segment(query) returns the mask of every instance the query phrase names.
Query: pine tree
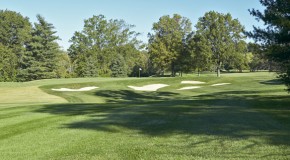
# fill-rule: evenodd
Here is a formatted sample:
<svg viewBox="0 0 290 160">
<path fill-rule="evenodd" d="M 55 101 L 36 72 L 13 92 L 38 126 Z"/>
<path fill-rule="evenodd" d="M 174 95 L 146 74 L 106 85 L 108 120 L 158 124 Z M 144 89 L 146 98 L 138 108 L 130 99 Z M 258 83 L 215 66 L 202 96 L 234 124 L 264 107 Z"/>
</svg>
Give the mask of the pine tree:
<svg viewBox="0 0 290 160">
<path fill-rule="evenodd" d="M 22 75 L 25 80 L 32 80 L 43 79 L 56 78 L 57 76 L 57 57 L 60 53 L 59 45 L 58 45 L 56 41 L 59 37 L 55 35 L 56 31 L 53 31 L 54 27 L 51 23 L 46 22 L 44 18 L 42 16 L 38 15 L 37 14 L 38 23 L 35 23 L 34 26 L 32 33 L 32 37 L 31 41 L 28 46 L 27 61 L 27 67 L 23 75 Z"/>
<path fill-rule="evenodd" d="M 110 68 L 112 72 L 111 77 L 126 77 L 127 75 L 127 66 L 124 59 L 121 55 L 117 55 L 113 60 L 111 64 Z"/>
<path fill-rule="evenodd" d="M 266 26 L 265 29 L 254 27 L 254 31 L 248 34 L 249 36 L 254 38 L 255 40 L 260 42 L 264 48 L 266 48 L 269 53 L 269 57 L 270 61 L 274 61 L 278 64 L 280 68 L 279 73 L 280 73 L 280 77 L 285 83 L 288 88 L 289 93 L 290 91 L 290 0 L 260 0 L 260 2 L 265 8 L 264 13 L 254 9 L 250 10 L 251 15 L 255 16 L 259 20 L 263 20 Z"/>
</svg>

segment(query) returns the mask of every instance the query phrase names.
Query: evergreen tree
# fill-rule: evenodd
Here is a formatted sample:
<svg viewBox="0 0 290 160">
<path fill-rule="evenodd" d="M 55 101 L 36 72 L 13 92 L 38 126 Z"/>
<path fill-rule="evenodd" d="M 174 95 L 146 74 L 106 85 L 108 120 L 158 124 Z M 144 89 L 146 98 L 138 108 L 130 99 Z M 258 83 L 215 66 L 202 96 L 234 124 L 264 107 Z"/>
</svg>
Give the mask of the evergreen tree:
<svg viewBox="0 0 290 160">
<path fill-rule="evenodd" d="M 111 76 L 112 77 L 123 77 L 127 76 L 128 72 L 127 74 L 127 67 L 124 59 L 123 56 L 119 55 L 117 55 L 113 60 L 110 67 L 111 71 L 112 71 Z"/>
<path fill-rule="evenodd" d="M 34 27 L 32 31 L 32 38 L 27 48 L 28 48 L 27 57 L 27 66 L 22 75 L 23 80 L 33 80 L 42 79 L 57 78 L 57 63 L 57 59 L 61 52 L 59 48 L 60 48 L 56 41 L 59 37 L 55 35 L 56 31 L 52 31 L 54 30 L 54 26 L 50 23 L 46 22 L 44 18 L 42 16 L 38 15 L 37 16 L 38 23 L 34 23 Z"/>
<path fill-rule="evenodd" d="M 249 33 L 249 36 L 253 37 L 255 40 L 260 42 L 267 50 L 270 61 L 276 62 L 279 66 L 280 73 L 280 77 L 285 83 L 288 88 L 288 91 L 290 91 L 290 15 L 290 0 L 260 0 L 260 2 L 265 8 L 264 12 L 259 11 L 254 9 L 250 10 L 251 15 L 255 16 L 259 20 L 263 20 L 266 26 L 265 29 L 254 27 L 254 31 L 251 33 Z"/>
</svg>

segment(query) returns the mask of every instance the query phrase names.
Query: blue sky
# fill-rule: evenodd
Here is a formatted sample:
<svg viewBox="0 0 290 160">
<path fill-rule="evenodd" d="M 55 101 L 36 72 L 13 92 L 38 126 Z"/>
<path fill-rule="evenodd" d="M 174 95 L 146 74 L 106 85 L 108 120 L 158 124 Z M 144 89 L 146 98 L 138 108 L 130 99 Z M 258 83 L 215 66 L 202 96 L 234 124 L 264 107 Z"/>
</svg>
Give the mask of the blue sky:
<svg viewBox="0 0 290 160">
<path fill-rule="evenodd" d="M 62 40 L 58 42 L 65 50 L 70 46 L 69 41 L 75 31 L 81 31 L 83 27 L 83 20 L 92 17 L 92 16 L 101 14 L 105 15 L 107 19 L 124 19 L 128 24 L 132 24 L 136 26 L 134 30 L 141 33 L 140 40 L 147 41 L 147 36 L 148 32 L 151 32 L 152 24 L 158 21 L 159 18 L 164 15 L 172 15 L 176 13 L 188 18 L 194 23 L 195 25 L 199 17 L 203 16 L 206 12 L 214 10 L 223 13 L 231 13 L 233 17 L 238 19 L 245 27 L 247 31 L 252 30 L 252 25 L 262 25 L 259 23 L 249 14 L 248 9 L 255 8 L 263 11 L 263 7 L 260 5 L 259 0 L 26 0 L 28 1 L 20 0 L 0 0 L 0 9 L 7 9 L 19 12 L 24 16 L 29 17 L 31 22 L 36 22 L 36 13 L 44 16 L 47 21 L 55 26 L 58 35 Z"/>
</svg>

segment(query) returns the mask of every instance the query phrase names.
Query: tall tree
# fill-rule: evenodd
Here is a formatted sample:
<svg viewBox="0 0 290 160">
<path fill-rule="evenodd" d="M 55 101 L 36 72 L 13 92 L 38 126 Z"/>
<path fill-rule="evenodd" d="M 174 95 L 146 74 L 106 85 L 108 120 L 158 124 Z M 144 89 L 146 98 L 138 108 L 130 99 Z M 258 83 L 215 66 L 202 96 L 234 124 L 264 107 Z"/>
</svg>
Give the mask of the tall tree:
<svg viewBox="0 0 290 160">
<path fill-rule="evenodd" d="M 280 77 L 285 83 L 288 88 L 288 91 L 290 91 L 290 0 L 260 0 L 260 2 L 265 8 L 264 12 L 259 11 L 254 9 L 250 10 L 251 15 L 255 16 L 259 20 L 264 21 L 266 28 L 255 27 L 253 32 L 249 33 L 249 36 L 253 37 L 254 39 L 262 44 L 264 48 L 266 48 L 270 54 L 269 53 L 270 60 L 274 61 L 279 64 L 280 68 Z"/>
<path fill-rule="evenodd" d="M 140 43 L 137 39 L 138 33 L 132 31 L 133 25 L 128 25 L 122 20 L 116 20 L 112 19 L 108 20 L 102 15 L 97 15 L 99 16 L 94 16 L 84 21 L 84 29 L 80 32 L 76 32 L 70 41 L 72 44 L 69 49 L 69 56 L 71 57 L 74 64 L 74 72 L 77 73 L 77 76 L 111 76 L 112 72 L 110 67 L 113 62 L 120 60 L 117 55 L 121 55 L 125 61 L 129 63 L 130 57 L 133 57 L 129 54 L 137 53 L 136 52 Z M 85 71 L 89 69 L 92 71 Z M 127 65 L 130 67 L 132 65 Z M 82 74 L 86 72 L 87 74 Z M 91 58 L 86 57 L 90 56 Z M 92 61 L 94 62 L 87 62 Z"/>
<path fill-rule="evenodd" d="M 209 70 L 211 65 L 211 50 L 210 46 L 206 43 L 207 41 L 203 38 L 206 38 L 199 35 L 192 33 L 189 37 L 188 35 L 186 46 L 186 50 L 189 54 L 190 56 L 191 57 L 187 59 L 190 61 L 190 67 L 198 71 L 198 76 L 200 76 L 200 72 L 204 70 Z"/>
<path fill-rule="evenodd" d="M 247 49 L 248 47 L 248 52 L 252 54 L 253 55 L 252 59 L 253 59 L 249 64 L 249 65 L 251 72 L 254 72 L 260 70 L 270 70 L 270 63 L 267 56 L 266 52 L 267 51 L 262 48 L 264 47 L 256 43 L 249 43 Z"/>
<path fill-rule="evenodd" d="M 12 49 L 8 48 L 9 47 L 2 45 L 0 42 L 0 82 L 3 81 L 5 82 L 10 81 L 16 81 L 17 73 L 17 59 L 16 54 L 13 53 Z"/>
<path fill-rule="evenodd" d="M 27 43 L 30 41 L 31 33 L 31 25 L 27 17 L 23 17 L 20 13 L 17 13 L 13 11 L 5 10 L 0 10 L 0 35 L 1 55 L 3 55 L 4 56 L 0 63 L 1 66 L 5 66 L 5 70 L 7 71 L 2 70 L 3 72 L 8 73 L 7 70 L 9 70 L 9 74 L 6 74 L 4 78 L 0 78 L 1 79 L 5 81 L 17 81 L 17 76 L 20 70 L 21 70 L 25 67 L 24 65 L 24 61 L 26 50 Z M 13 65 L 7 65 L 4 63 L 9 62 L 13 63 Z"/>
<path fill-rule="evenodd" d="M 24 71 L 21 77 L 25 80 L 35 80 L 40 79 L 57 78 L 57 73 L 56 73 L 58 65 L 57 63 L 57 59 L 60 54 L 60 48 L 57 42 L 55 41 L 60 38 L 59 37 L 55 35 L 56 31 L 54 31 L 54 27 L 53 24 L 47 22 L 42 16 L 38 15 L 37 16 L 38 23 L 34 23 L 34 27 L 32 33 L 32 38 L 28 45 L 27 67 Z"/>
<path fill-rule="evenodd" d="M 67 53 L 68 52 L 62 51 L 60 51 L 57 56 L 56 61 L 57 68 L 56 71 L 57 78 L 67 78 L 71 77 L 72 67 L 71 61 Z"/>
<path fill-rule="evenodd" d="M 149 34 L 149 45 L 148 47 L 151 61 L 159 68 L 159 72 L 164 72 L 165 69 L 170 68 L 172 76 L 175 76 L 175 73 L 177 62 L 183 56 L 179 56 L 184 52 L 184 45 L 183 41 L 186 39 L 187 35 L 191 33 L 191 23 L 189 19 L 181 16 L 177 14 L 175 14 L 171 17 L 168 15 L 161 17 L 158 22 L 153 24 L 153 28 L 151 29 L 155 32 L 153 34 Z"/>
<path fill-rule="evenodd" d="M 202 46 L 210 46 L 211 58 L 216 66 L 217 76 L 220 77 L 220 70 L 222 69 L 222 65 L 226 62 L 233 53 L 242 53 L 243 51 L 238 49 L 243 48 L 239 45 L 243 44 L 247 44 L 242 42 L 245 37 L 243 34 L 244 28 L 237 19 L 233 19 L 230 14 L 224 14 L 212 11 L 206 13 L 203 17 L 199 18 L 199 20 L 196 26 L 197 30 L 196 35 L 200 37 L 200 42 Z"/>
</svg>

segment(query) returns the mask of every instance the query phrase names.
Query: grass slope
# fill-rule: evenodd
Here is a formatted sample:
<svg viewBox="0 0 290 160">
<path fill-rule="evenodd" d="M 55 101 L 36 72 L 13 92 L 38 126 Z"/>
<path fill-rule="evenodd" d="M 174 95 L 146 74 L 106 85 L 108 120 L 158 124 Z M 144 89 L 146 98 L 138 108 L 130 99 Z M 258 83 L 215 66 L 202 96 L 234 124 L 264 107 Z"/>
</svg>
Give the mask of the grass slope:
<svg viewBox="0 0 290 160">
<path fill-rule="evenodd" d="M 181 78 L 122 78 L 118 79 L 102 78 L 47 80 L 22 83 L 0 83 L 0 145 L 0 159 L 290 159 L 290 99 L 288 94 L 282 89 L 286 88 L 275 79 L 275 75 L 271 73 L 246 73 L 244 74 L 226 74 L 221 78 L 217 78 L 212 75 L 205 75 L 201 77 L 189 76 Z M 155 83 L 161 83 L 171 85 L 154 92 L 133 91 L 126 86 L 130 85 L 141 86 Z M 176 89 L 192 85 L 181 84 L 181 80 L 195 80 L 208 82 L 199 89 L 180 91 Z M 55 92 L 50 88 L 80 88 L 87 86 L 97 86 L 101 88 L 88 92 Z M 214 83 L 231 83 L 231 85 L 211 87 Z M 20 94 L 25 89 L 29 91 L 26 97 Z"/>
</svg>

